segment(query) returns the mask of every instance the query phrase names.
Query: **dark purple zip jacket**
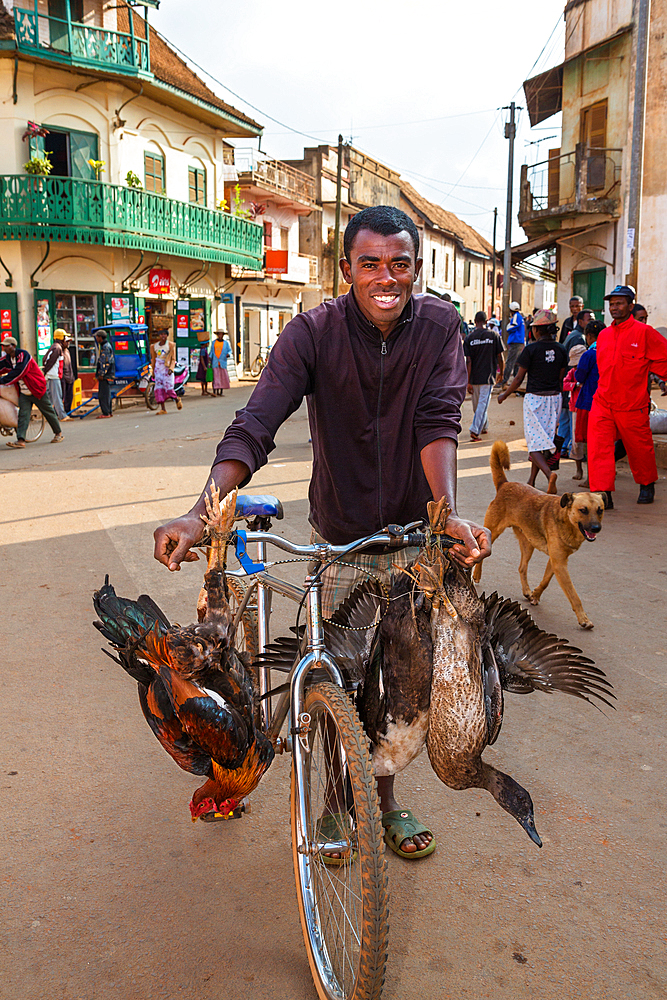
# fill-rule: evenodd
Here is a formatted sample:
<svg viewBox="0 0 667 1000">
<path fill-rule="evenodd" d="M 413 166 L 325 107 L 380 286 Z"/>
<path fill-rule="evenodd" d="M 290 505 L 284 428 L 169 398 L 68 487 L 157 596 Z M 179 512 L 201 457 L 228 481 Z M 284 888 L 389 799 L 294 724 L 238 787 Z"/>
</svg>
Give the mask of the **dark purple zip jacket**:
<svg viewBox="0 0 667 1000">
<path fill-rule="evenodd" d="M 266 463 L 279 427 L 307 398 L 314 457 L 309 493 L 311 525 L 332 544 L 347 544 L 393 523 L 403 524 L 426 517 L 426 504 L 432 497 L 420 460 L 420 451 L 434 440 L 446 437 L 456 440 L 460 429 L 460 408 L 466 392 L 467 374 L 459 331 L 460 319 L 453 305 L 430 295 L 410 298 L 397 327 L 384 341 L 379 331 L 360 311 L 351 292 L 297 316 L 285 327 L 270 354 L 259 381 L 245 408 L 239 411 L 218 447 L 215 464 L 230 459 L 243 461 L 253 473 Z"/>
</svg>

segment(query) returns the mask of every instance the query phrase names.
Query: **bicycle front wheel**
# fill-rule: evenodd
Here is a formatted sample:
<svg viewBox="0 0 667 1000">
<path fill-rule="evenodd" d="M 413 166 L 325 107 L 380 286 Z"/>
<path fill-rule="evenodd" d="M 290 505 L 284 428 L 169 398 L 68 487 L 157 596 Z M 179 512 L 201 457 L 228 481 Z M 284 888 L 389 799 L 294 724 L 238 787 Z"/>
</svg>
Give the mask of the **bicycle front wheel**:
<svg viewBox="0 0 667 1000">
<path fill-rule="evenodd" d="M 379 1000 L 384 980 L 388 938 L 388 889 L 379 803 L 367 741 L 356 712 L 345 692 L 331 683 L 320 683 L 306 690 L 304 711 L 310 715 L 309 733 L 303 738 L 294 737 L 294 753 L 303 755 L 303 788 L 299 785 L 293 760 L 291 806 L 293 856 L 299 910 L 310 966 L 320 1000 Z M 306 820 L 303 830 L 300 811 L 303 802 Z M 307 741 L 308 749 L 303 748 L 301 740 Z"/>
</svg>

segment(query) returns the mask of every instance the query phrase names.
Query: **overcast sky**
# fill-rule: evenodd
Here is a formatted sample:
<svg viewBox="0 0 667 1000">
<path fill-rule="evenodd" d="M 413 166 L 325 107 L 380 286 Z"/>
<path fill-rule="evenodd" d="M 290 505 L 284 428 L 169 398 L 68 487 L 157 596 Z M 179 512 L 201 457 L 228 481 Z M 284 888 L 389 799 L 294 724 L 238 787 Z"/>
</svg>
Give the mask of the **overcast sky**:
<svg viewBox="0 0 667 1000">
<path fill-rule="evenodd" d="M 279 158 L 298 158 L 304 146 L 336 141 L 339 132 L 367 153 L 401 172 L 424 196 L 457 214 L 491 239 L 494 206 L 498 206 L 498 247 L 503 246 L 508 144 L 502 133 L 506 111 L 497 110 L 513 101 L 524 106 L 522 80 L 562 60 L 564 32 L 564 0 L 467 0 L 419 0 L 333 5 L 310 0 L 162 0 L 161 10 L 149 12 L 152 25 L 211 76 L 204 80 L 222 97 L 264 125 L 263 150 Z M 526 111 L 521 111 L 517 136 L 515 189 L 518 193 L 519 164 L 543 159 L 548 148 L 558 145 L 559 116 L 530 131 Z M 516 220 L 517 202 L 515 193 L 513 243 L 526 239 Z M 542 138 L 540 146 L 527 144 Z"/>
</svg>

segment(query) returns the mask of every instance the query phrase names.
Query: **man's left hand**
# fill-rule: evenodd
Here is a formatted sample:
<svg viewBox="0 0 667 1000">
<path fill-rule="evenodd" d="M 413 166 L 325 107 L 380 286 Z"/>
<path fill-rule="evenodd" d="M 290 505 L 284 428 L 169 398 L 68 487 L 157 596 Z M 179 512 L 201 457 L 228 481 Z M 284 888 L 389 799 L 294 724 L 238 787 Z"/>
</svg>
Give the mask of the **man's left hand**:
<svg viewBox="0 0 667 1000">
<path fill-rule="evenodd" d="M 447 534 L 461 539 L 462 544 L 454 546 L 450 551 L 453 558 L 464 568 L 470 568 L 475 564 L 480 562 L 491 554 L 491 530 L 464 519 L 451 515 L 447 518 L 446 527 Z"/>
</svg>

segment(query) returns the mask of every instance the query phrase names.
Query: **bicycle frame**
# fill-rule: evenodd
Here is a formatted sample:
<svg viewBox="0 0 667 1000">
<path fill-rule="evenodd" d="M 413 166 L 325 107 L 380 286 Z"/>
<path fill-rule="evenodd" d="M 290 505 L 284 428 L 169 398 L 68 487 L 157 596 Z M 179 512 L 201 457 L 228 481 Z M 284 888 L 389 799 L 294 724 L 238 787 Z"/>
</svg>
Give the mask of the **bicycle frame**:
<svg viewBox="0 0 667 1000">
<path fill-rule="evenodd" d="M 239 620 L 255 588 L 257 589 L 257 605 L 259 652 L 263 652 L 269 642 L 269 622 L 271 610 L 271 595 L 275 592 L 298 604 L 306 602 L 307 653 L 293 666 L 288 677 L 289 691 L 282 693 L 273 711 L 269 694 L 271 687 L 270 669 L 259 665 L 262 727 L 275 744 L 285 721 L 289 713 L 291 721 L 289 736 L 299 735 L 307 721 L 302 720 L 304 690 L 308 673 L 315 668 L 325 668 L 332 682 L 343 688 L 344 679 L 334 659 L 326 650 L 321 608 L 321 579 L 317 574 L 322 565 L 332 558 L 373 547 L 383 545 L 390 551 L 421 544 L 425 536 L 414 531 L 422 522 L 415 522 L 405 527 L 391 526 L 391 531 L 378 532 L 366 539 L 342 547 L 323 543 L 300 545 L 266 531 L 237 532 L 237 539 L 241 537 L 243 550 L 248 543 L 257 543 L 257 563 L 252 563 L 244 550 L 240 557 L 247 565 L 242 569 L 227 573 L 240 579 L 254 579 L 236 616 Z M 314 561 L 314 571 L 306 577 L 304 588 L 270 575 L 265 568 L 268 543 L 291 554 L 308 558 Z M 292 743 L 288 737 L 287 750 Z"/>
</svg>

